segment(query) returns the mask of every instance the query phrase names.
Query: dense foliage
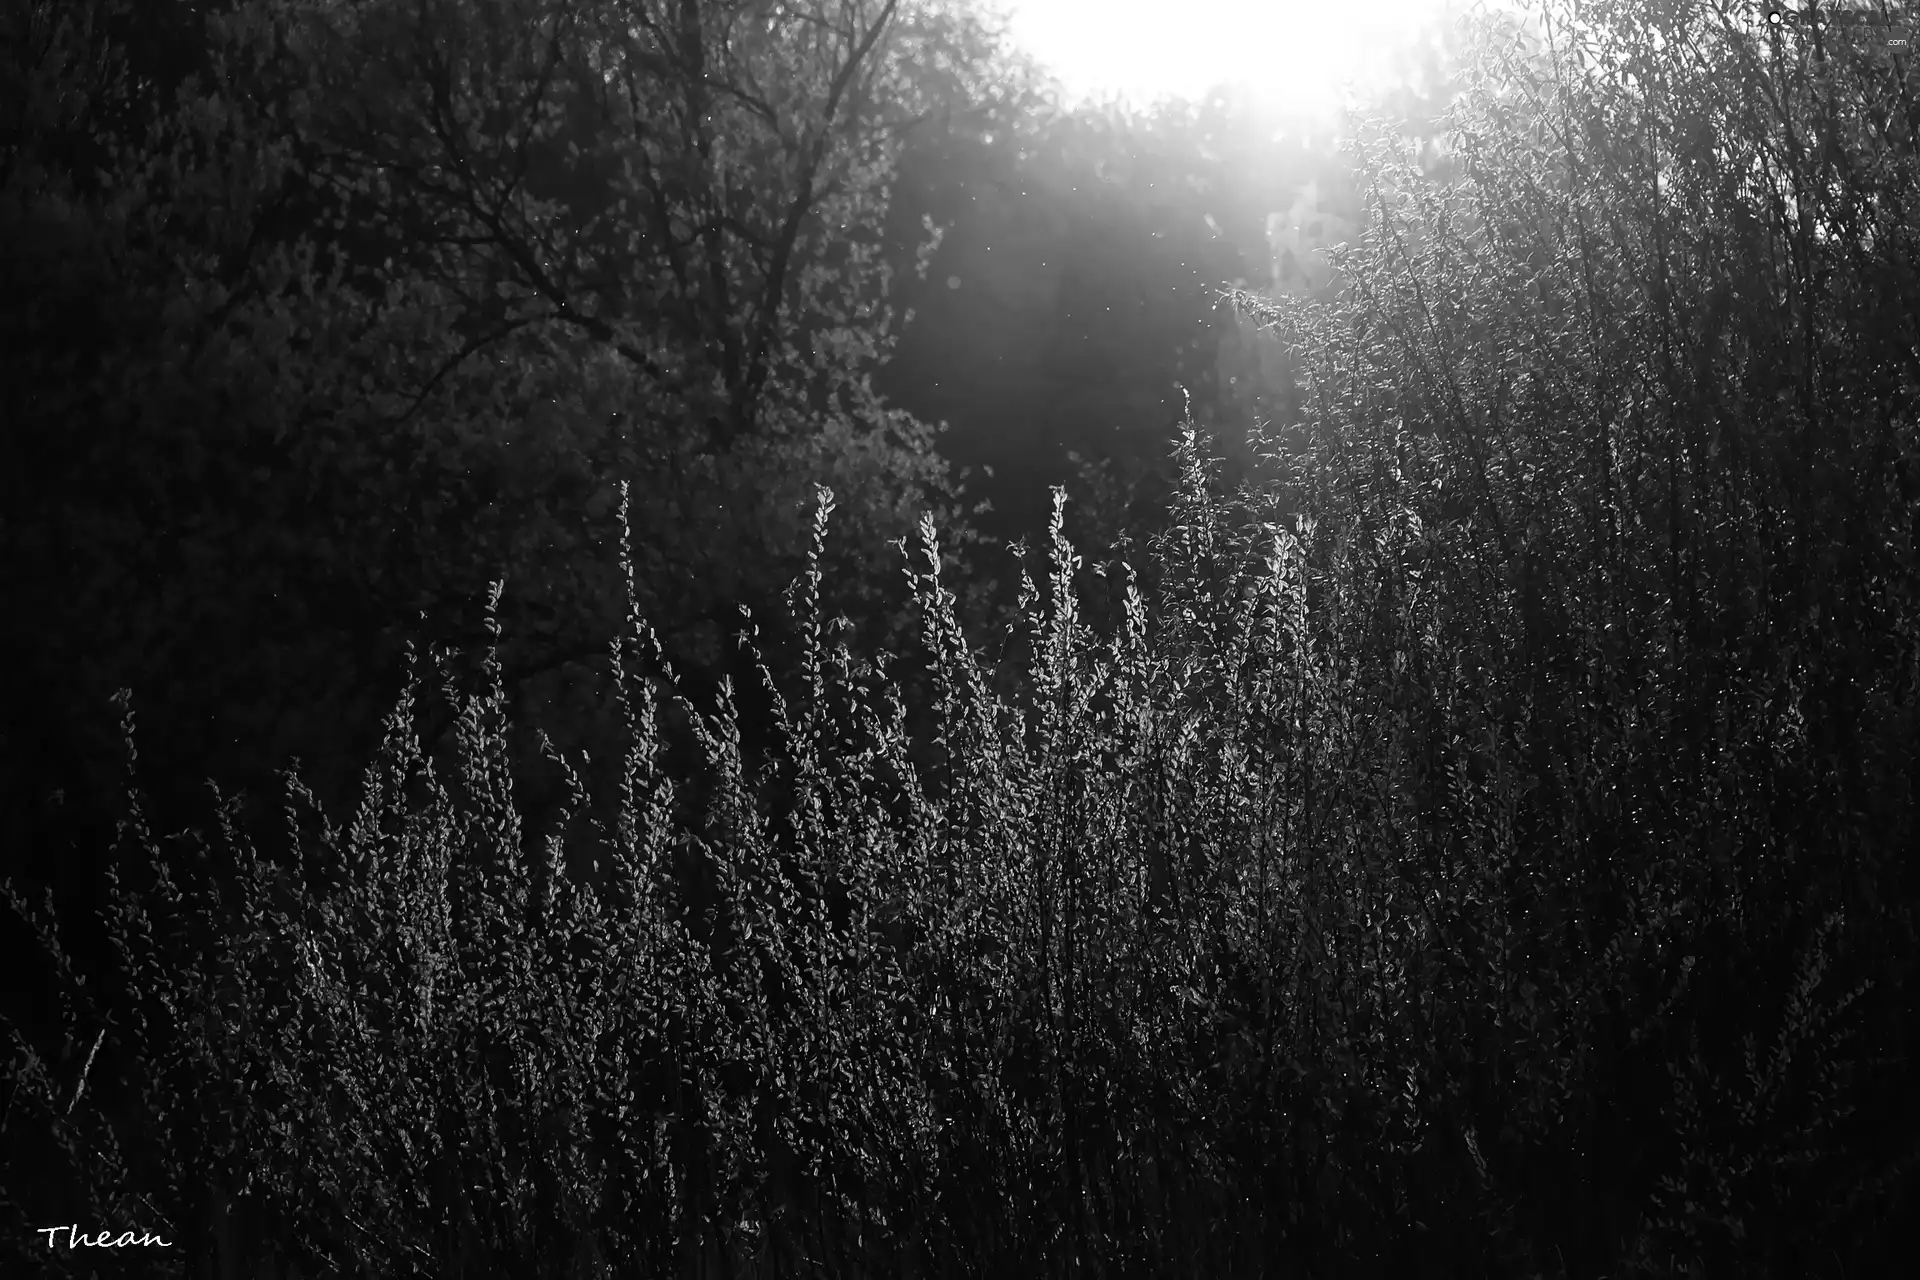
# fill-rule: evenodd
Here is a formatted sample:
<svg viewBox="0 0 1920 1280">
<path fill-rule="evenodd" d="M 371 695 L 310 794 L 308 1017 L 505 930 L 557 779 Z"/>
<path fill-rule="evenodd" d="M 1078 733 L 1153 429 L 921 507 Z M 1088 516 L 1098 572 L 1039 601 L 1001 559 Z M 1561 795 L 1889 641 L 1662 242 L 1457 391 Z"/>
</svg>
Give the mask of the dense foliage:
<svg viewBox="0 0 1920 1280">
<path fill-rule="evenodd" d="M 340 502 L 407 512 L 478 610 L 419 636 L 433 672 L 416 669 L 389 715 L 345 825 L 292 773 L 276 830 L 238 820 L 175 837 L 141 803 L 149 756 L 121 702 L 130 804 L 113 845 L 115 975 L 57 965 L 63 1019 L 52 1037 L 14 1027 L 2 1248 L 56 1275 L 1879 1275 L 1905 1256 L 1920 1117 L 1913 1104 L 1913 847 L 1920 845 L 1920 113 L 1904 69 L 1848 44 L 1770 38 L 1712 4 L 1587 0 L 1529 26 L 1483 19 L 1462 47 L 1461 89 L 1430 138 L 1375 120 L 1356 139 L 1362 231 L 1320 300 L 1238 295 L 1298 373 L 1270 402 L 1288 410 L 1226 474 L 1189 418 L 1141 564 L 1083 565 L 1056 495 L 1044 587 L 1019 574 L 1016 625 L 997 665 L 965 630 L 933 512 L 911 492 L 935 461 L 911 442 L 864 472 L 818 440 L 852 446 L 895 412 L 870 391 L 876 339 L 848 318 L 879 304 L 838 261 L 757 346 L 752 312 L 672 271 L 691 214 L 574 226 L 537 195 L 539 149 L 580 146 L 572 98 L 519 129 L 483 104 L 527 100 L 594 6 L 489 55 L 456 111 L 397 75 L 366 116 L 259 134 L 219 195 L 278 180 L 262 156 L 313 139 L 302 197 L 348 208 L 380 249 L 282 242 L 208 203 L 206 226 L 243 228 L 244 289 L 205 255 L 203 287 L 133 307 L 142 255 L 183 228 L 65 188 L 8 152 L 9 216 L 67 252 L 9 257 L 9 269 L 108 272 L 112 310 L 72 321 L 147 326 L 144 350 L 210 352 L 224 379 L 182 374 L 173 355 L 101 380 L 22 339 L 9 384 L 20 449 L 132 449 L 72 541 L 209 491 L 235 501 L 293 501 L 245 474 L 190 485 L 152 452 L 217 456 L 183 425 L 241 423 L 340 456 Z M 666 628 L 702 610 L 674 602 L 647 557 L 718 537 L 663 512 L 695 475 L 774 493 L 829 479 L 810 521 L 740 551 L 771 583 L 804 548 L 777 630 L 696 702 Z M 500 583 L 545 547 L 618 533 L 603 642 L 613 753 L 515 749 L 508 691 L 515 628 L 539 632 Z M 784 140 L 744 100 L 700 196 L 728 292 L 767 295 L 752 251 Z M 681 472 L 648 470 L 607 439 L 606 488 L 557 488 L 542 458 L 591 455 L 584 425 L 644 403 Z M 403 486 L 372 440 L 493 442 L 490 500 L 446 484 Z M 856 559 L 911 516 L 905 603 L 869 585 L 832 599 L 835 493 L 848 500 Z M 436 112 L 504 148 L 467 174 L 421 168 L 408 200 L 378 140 L 434 138 Z M 356 60 L 454 56 L 342 15 L 402 5 L 269 6 L 326 20 Z M 838 613 L 889 609 L 918 623 L 915 655 L 853 645 Z M 42 1249 L 35 1228 L 155 1231 L 173 1248 Z M 275 554 L 346 556 L 374 522 L 303 532 Z M 342 406 L 295 431 L 264 368 Z M 641 158 L 567 164 L 552 179 L 601 184 L 616 201 Z M 8 531 L 55 528 L 53 496 L 9 493 Z M 481 330 L 510 325 L 495 367 L 448 364 Z M 165 125 L 220 155 L 236 114 Z M 866 152 L 815 144 L 855 200 Z M 256 57 L 333 62 L 260 27 Z M 726 165 L 766 153 L 729 213 Z M 445 647 L 484 638 L 478 683 Z M 796 46 L 742 37 L 742 67 Z M 681 432 L 659 422 L 684 395 L 703 415 Z M 684 6 L 767 21 L 791 6 Z M 10 547 L 56 581 L 53 545 Z M 355 433 L 356 415 L 392 410 L 390 435 Z M 271 108 L 318 119 L 319 89 Z M 728 374 L 728 336 L 765 371 Z"/>
<path fill-rule="evenodd" d="M 397 685 L 404 636 L 471 645 L 487 581 L 505 575 L 509 683 L 534 700 L 528 679 L 597 658 L 621 596 L 606 537 L 615 483 L 636 483 L 641 597 L 676 656 L 715 673 L 739 604 L 766 606 L 795 572 L 812 484 L 832 483 L 854 513 L 834 552 L 850 600 L 875 579 L 865 568 L 950 488 L 927 426 L 877 397 L 870 376 L 896 336 L 889 278 L 929 245 L 887 245 L 888 183 L 908 136 L 947 109 L 999 93 L 1006 62 L 970 15 L 935 5 L 580 4 L 530 0 L 447 0 L 430 4 L 247 0 L 200 6 L 37 0 L 11 7 L 4 213 L 7 579 L 11 690 L 9 755 L 30 769 L 48 739 L 93 770 L 63 786 L 98 802 L 113 735 L 104 700 L 121 684 L 137 687 L 171 743 L 163 809 L 173 816 L 209 772 L 259 785 L 292 754 L 317 762 L 321 793 L 340 803 Z"/>
</svg>

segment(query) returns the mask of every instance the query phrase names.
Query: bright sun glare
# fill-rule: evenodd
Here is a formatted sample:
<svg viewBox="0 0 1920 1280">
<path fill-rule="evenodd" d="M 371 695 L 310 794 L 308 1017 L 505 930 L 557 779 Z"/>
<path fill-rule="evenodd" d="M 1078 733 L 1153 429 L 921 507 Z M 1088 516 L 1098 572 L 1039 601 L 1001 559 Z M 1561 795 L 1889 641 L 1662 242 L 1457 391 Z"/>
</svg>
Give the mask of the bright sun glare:
<svg viewBox="0 0 1920 1280">
<path fill-rule="evenodd" d="M 1335 112 L 1344 102 L 1349 85 L 1384 70 L 1386 56 L 1396 42 L 1430 19 L 1461 8 L 1465 0 L 989 0 L 989 7 L 1008 14 L 1012 38 L 1048 66 L 1074 97 L 1122 94 L 1142 108 L 1164 96 L 1198 97 L 1217 82 L 1240 82 L 1274 107 L 1291 112 Z"/>
</svg>

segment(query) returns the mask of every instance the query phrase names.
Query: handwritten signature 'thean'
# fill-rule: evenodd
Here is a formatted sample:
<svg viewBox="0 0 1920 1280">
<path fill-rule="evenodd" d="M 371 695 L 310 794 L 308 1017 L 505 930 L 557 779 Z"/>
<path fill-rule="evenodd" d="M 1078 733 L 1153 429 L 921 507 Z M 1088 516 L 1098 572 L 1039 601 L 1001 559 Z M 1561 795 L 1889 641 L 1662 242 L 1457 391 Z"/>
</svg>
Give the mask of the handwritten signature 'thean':
<svg viewBox="0 0 1920 1280">
<path fill-rule="evenodd" d="M 170 1247 L 169 1242 L 149 1232 L 138 1233 L 125 1231 L 116 1236 L 109 1232 L 102 1232 L 95 1236 L 89 1237 L 80 1231 L 77 1224 L 37 1229 L 37 1233 L 48 1235 L 48 1248 L 53 1248 L 58 1234 L 64 1232 L 68 1234 L 68 1247 L 104 1247 L 147 1246 Z"/>
</svg>

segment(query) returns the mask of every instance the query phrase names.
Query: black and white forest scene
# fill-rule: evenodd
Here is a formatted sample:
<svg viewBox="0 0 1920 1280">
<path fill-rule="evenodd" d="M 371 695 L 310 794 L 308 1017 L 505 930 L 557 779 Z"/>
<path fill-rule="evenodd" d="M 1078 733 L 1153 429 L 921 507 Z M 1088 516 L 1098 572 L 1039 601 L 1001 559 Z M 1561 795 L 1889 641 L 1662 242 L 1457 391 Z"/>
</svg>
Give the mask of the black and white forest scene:
<svg viewBox="0 0 1920 1280">
<path fill-rule="evenodd" d="M 0 1276 L 84 1280 L 1680 1280 L 1890 1277 L 1920 1253 L 1920 79 L 1909 0 L 0 0 Z"/>
</svg>

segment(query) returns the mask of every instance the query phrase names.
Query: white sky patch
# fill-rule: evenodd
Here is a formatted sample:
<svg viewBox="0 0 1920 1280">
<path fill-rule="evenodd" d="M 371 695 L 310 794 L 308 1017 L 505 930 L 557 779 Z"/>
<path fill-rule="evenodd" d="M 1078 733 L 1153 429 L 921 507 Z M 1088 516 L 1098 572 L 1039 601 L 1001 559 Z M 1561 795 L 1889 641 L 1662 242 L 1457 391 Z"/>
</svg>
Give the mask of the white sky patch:
<svg viewBox="0 0 1920 1280">
<path fill-rule="evenodd" d="M 1464 9 L 1466 0 L 1002 0 L 989 0 L 989 6 L 1009 16 L 1011 37 L 1049 67 L 1073 97 L 1125 94 L 1140 108 L 1163 96 L 1198 97 L 1217 82 L 1242 83 L 1270 105 L 1287 112 L 1318 113 L 1338 110 L 1349 87 L 1385 70 L 1393 45 L 1428 20 Z"/>
</svg>

